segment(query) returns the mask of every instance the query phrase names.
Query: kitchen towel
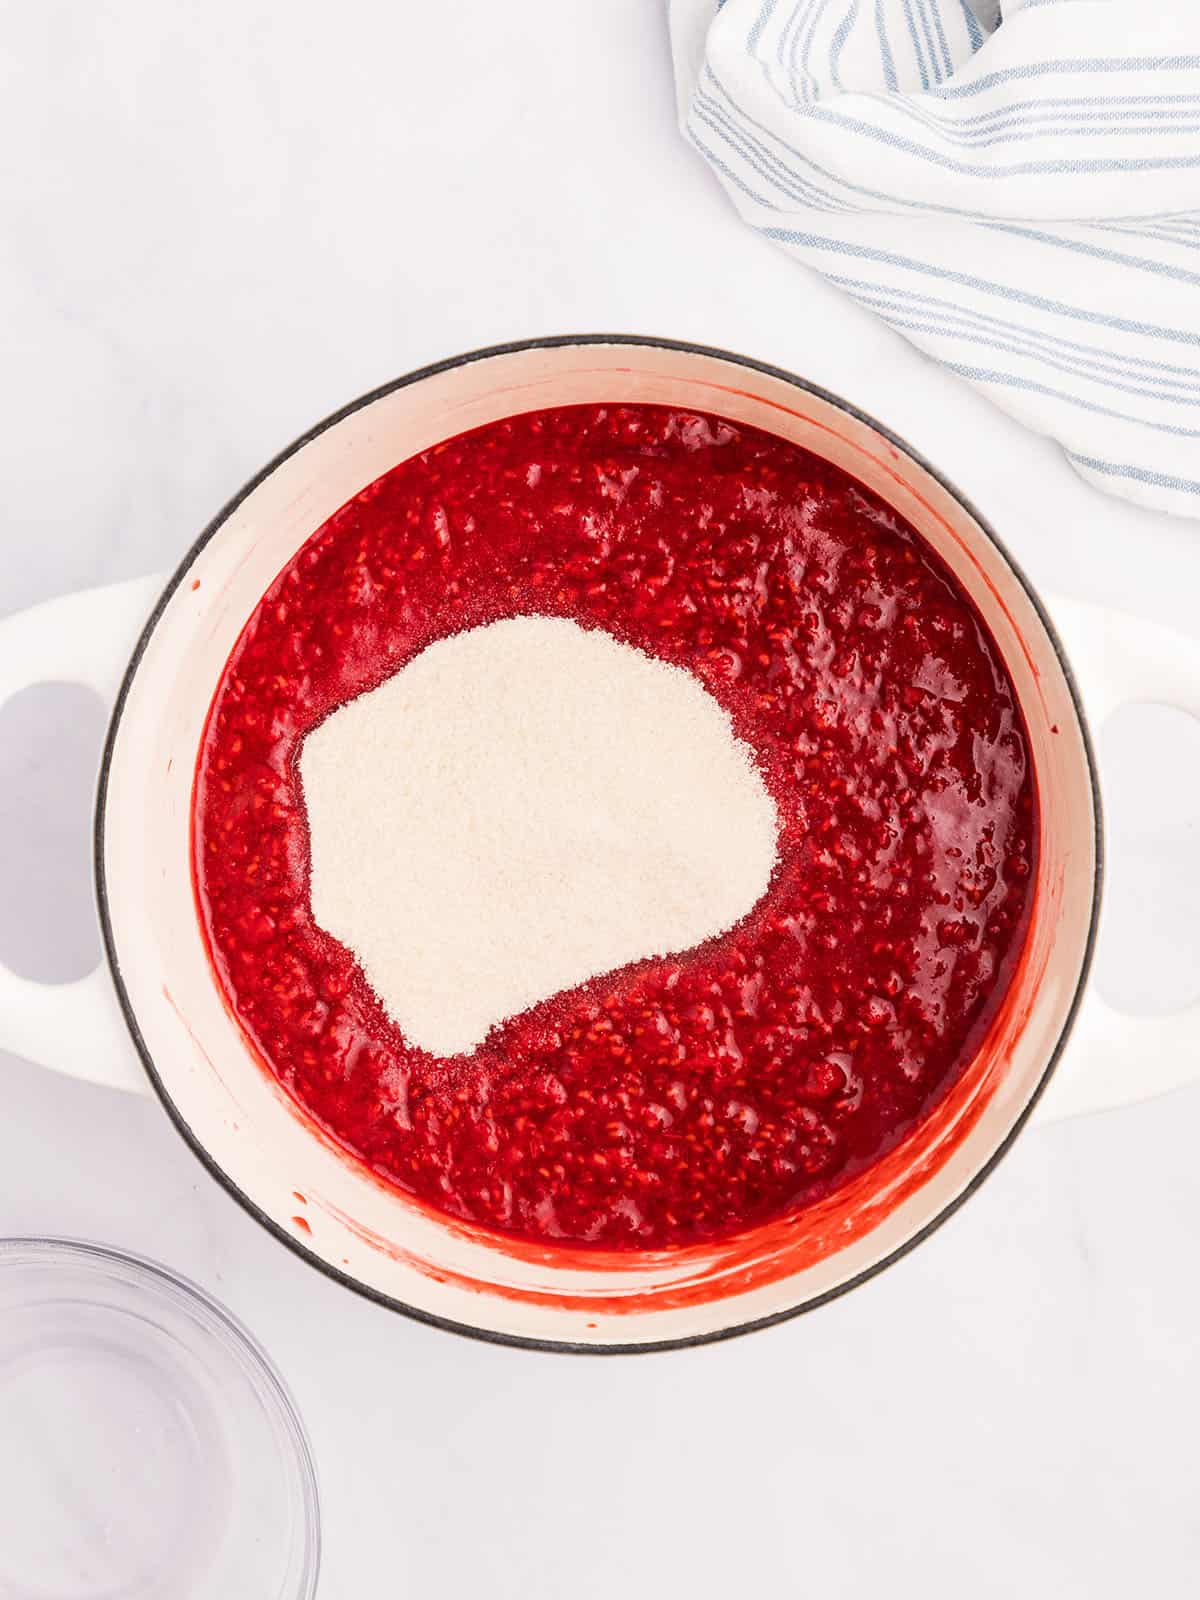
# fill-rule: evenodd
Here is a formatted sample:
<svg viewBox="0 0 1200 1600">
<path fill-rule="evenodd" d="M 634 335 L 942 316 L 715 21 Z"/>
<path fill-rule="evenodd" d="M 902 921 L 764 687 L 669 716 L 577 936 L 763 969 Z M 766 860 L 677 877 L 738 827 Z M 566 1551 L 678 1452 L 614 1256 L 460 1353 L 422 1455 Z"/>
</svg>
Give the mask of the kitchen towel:
<svg viewBox="0 0 1200 1600">
<path fill-rule="evenodd" d="M 1059 440 L 1077 471 L 1099 486 L 1153 507 L 1200 517 L 1200 0 L 1003 0 L 885 0 L 671 0 L 671 29 L 682 126 L 751 226 L 845 291 L 1024 423 Z"/>
</svg>

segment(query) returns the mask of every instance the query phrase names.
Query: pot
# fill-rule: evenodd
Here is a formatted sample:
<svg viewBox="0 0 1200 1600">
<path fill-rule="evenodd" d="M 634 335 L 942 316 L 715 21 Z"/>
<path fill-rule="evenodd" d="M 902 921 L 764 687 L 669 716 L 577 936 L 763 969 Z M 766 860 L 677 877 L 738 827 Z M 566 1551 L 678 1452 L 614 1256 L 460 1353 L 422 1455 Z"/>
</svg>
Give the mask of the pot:
<svg viewBox="0 0 1200 1600">
<path fill-rule="evenodd" d="M 482 351 L 424 369 L 360 399 L 312 429 L 260 473 L 210 524 L 173 574 L 66 596 L 0 623 L 0 699 L 43 679 L 83 681 L 114 703 L 95 808 L 95 877 L 108 966 L 76 984 L 48 988 L 0 971 L 0 1045 L 81 1077 L 156 1092 L 177 1128 L 212 1173 L 277 1239 L 329 1275 L 388 1306 L 457 1331 L 537 1347 L 616 1351 L 687 1345 L 762 1326 L 826 1301 L 895 1261 L 955 1210 L 991 1170 L 1029 1118 L 1112 1105 L 1172 1088 L 1200 1066 L 1200 1006 L 1168 1018 L 1127 1018 L 1083 991 L 1096 928 L 1102 848 L 1095 768 L 1087 727 L 1126 699 L 1166 700 L 1200 716 L 1200 646 L 1166 629 L 1062 600 L 1051 607 L 1081 675 L 1082 698 L 1046 609 L 992 531 L 964 497 L 905 444 L 849 404 L 790 375 L 727 353 L 661 340 L 602 336 L 539 340 Z M 952 1088 L 902 1144 L 818 1206 L 716 1243 L 648 1253 L 580 1251 L 505 1239 L 437 1215 L 375 1178 L 320 1133 L 260 1065 L 224 1006 L 197 923 L 189 854 L 190 791 L 203 724 L 219 675 L 247 617 L 279 570 L 329 514 L 391 466 L 443 439 L 512 413 L 579 402 L 653 402 L 705 410 L 770 431 L 829 459 L 872 488 L 918 529 L 970 594 L 1001 652 L 1023 707 L 1036 772 L 1041 844 L 1030 929 L 1012 985 L 978 1053 Z M 1074 1023 L 1070 1061 L 1050 1080 Z"/>
</svg>

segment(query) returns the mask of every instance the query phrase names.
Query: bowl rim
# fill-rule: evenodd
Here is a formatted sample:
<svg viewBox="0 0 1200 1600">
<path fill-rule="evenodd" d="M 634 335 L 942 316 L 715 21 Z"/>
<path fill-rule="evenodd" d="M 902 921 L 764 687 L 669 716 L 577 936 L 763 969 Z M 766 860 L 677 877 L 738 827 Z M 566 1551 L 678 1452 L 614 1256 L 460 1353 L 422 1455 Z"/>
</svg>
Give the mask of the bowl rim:
<svg viewBox="0 0 1200 1600">
<path fill-rule="evenodd" d="M 992 526 L 963 491 L 899 434 L 843 397 L 784 368 L 718 347 L 653 335 L 586 333 L 531 337 L 473 349 L 412 370 L 361 395 L 327 415 L 285 446 L 222 506 L 183 555 L 150 613 L 125 668 L 107 728 L 97 781 L 93 831 L 93 875 L 104 954 L 122 1015 L 153 1091 L 182 1140 L 218 1184 L 271 1236 L 328 1278 L 373 1303 L 440 1330 L 487 1343 L 541 1352 L 593 1355 L 645 1354 L 690 1348 L 727 1340 L 790 1320 L 846 1294 L 906 1256 L 960 1209 L 997 1167 L 1025 1125 L 1052 1078 L 1080 1009 L 1096 946 L 1105 868 L 1103 816 L 1095 750 L 1081 695 L 1060 638 L 1035 587 Z M 330 428 L 393 393 L 450 370 L 502 356 L 538 350 L 589 346 L 633 346 L 717 359 L 788 384 L 868 426 L 917 465 L 956 501 L 1001 555 L 1038 616 L 1058 660 L 1078 720 L 1092 800 L 1094 865 L 1089 923 L 1078 977 L 1061 1029 L 1034 1090 L 997 1147 L 957 1194 L 907 1240 L 845 1281 L 794 1306 L 719 1329 L 665 1339 L 594 1344 L 510 1333 L 464 1323 L 411 1305 L 349 1275 L 306 1246 L 268 1215 L 216 1161 L 176 1108 L 146 1044 L 123 979 L 110 913 L 105 862 L 107 792 L 120 726 L 131 687 L 149 643 L 169 603 L 199 555 L 241 504 L 285 462 Z"/>
</svg>

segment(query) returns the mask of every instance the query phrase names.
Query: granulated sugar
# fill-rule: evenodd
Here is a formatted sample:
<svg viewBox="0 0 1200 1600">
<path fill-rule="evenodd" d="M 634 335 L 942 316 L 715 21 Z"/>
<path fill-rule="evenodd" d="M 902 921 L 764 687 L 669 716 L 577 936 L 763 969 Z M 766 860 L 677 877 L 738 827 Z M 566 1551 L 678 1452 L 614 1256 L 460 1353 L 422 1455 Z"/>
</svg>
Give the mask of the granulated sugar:
<svg viewBox="0 0 1200 1600">
<path fill-rule="evenodd" d="M 570 620 L 529 616 L 505 620 L 434 643 L 378 688 L 341 707 L 304 740 L 300 769 L 311 837 L 313 912 L 318 924 L 352 950 L 386 1009 L 412 1043 L 442 1056 L 471 1051 L 498 1024 L 548 996 L 636 960 L 684 950 L 730 928 L 751 909 L 768 885 L 776 858 L 777 812 L 747 747 L 735 737 L 728 716 L 694 676 Z"/>
</svg>

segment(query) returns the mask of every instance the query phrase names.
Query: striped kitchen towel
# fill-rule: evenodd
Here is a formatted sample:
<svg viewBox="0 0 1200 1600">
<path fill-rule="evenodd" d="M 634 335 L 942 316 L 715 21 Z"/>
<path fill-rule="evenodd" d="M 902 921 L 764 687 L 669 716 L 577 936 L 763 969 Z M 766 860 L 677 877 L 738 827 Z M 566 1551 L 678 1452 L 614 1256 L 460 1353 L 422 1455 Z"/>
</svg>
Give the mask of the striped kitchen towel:
<svg viewBox="0 0 1200 1600">
<path fill-rule="evenodd" d="M 682 125 L 746 220 L 1031 427 L 1057 438 L 1080 473 L 1099 486 L 1154 507 L 1200 517 L 1200 0 L 1003 0 L 1002 16 L 995 0 L 671 0 L 672 38 Z"/>
</svg>

